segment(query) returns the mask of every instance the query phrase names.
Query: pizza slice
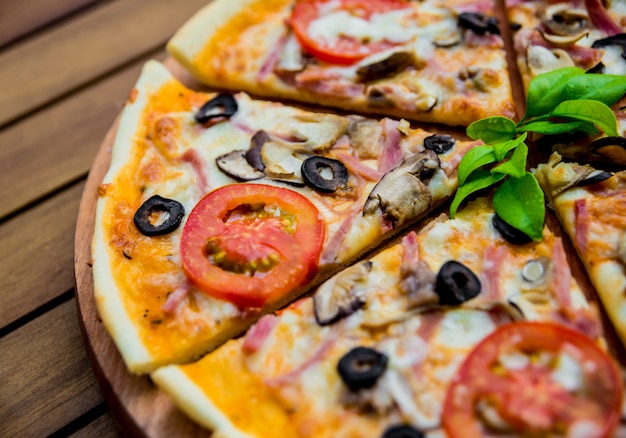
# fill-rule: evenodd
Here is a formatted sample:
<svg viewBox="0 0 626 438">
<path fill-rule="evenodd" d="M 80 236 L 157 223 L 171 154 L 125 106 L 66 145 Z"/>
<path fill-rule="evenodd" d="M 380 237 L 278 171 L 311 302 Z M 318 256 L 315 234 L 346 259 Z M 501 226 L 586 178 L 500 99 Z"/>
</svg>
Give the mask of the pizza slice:
<svg viewBox="0 0 626 438">
<path fill-rule="evenodd" d="M 535 174 L 559 220 L 580 257 L 612 323 L 624 344 L 626 342 L 626 212 L 625 208 L 626 190 L 626 172 L 616 169 L 614 161 L 607 169 L 607 162 L 592 161 L 593 165 L 562 160 L 558 153 L 553 153 L 548 162 L 537 167 Z M 595 154 L 589 153 L 587 157 L 592 158 Z"/>
<path fill-rule="evenodd" d="M 364 113 L 372 113 L 451 125 L 467 125 L 476 120 L 492 115 L 515 116 L 511 88 L 499 25 L 492 1 L 444 0 L 409 1 L 403 0 L 218 0 L 212 2 L 190 19 L 169 42 L 167 50 L 201 82 L 215 87 L 246 91 L 257 95 L 318 104 Z"/>
<path fill-rule="evenodd" d="M 96 300 L 104 323 L 116 343 L 130 371 L 142 374 L 164 364 L 188 362 L 241 332 L 264 313 L 284 305 L 408 225 L 425 216 L 455 192 L 457 166 L 463 154 L 477 143 L 411 128 L 407 122 L 309 112 L 276 103 L 252 100 L 245 94 L 200 93 L 183 87 L 161 63 L 147 62 L 123 112 L 112 152 L 111 166 L 99 189 L 93 249 L 93 266 Z"/>
<path fill-rule="evenodd" d="M 232 340 L 197 362 L 180 366 L 168 366 L 151 373 L 152 380 L 197 422 L 214 431 L 216 437 L 273 437 L 279 429 L 281 435 L 296 437 L 466 437 L 493 436 L 607 436 L 620 420 L 622 394 L 621 377 L 613 360 L 604 350 L 598 313 L 586 299 L 571 274 L 560 239 L 545 229 L 543 241 L 519 245 L 506 241 L 487 199 L 479 198 L 451 219 L 443 216 L 427 225 L 418 235 L 411 230 L 398 243 L 350 267 L 323 283 L 311 297 L 301 299 L 277 314 L 264 316 L 241 338 Z"/>
<path fill-rule="evenodd" d="M 626 23 L 626 14 L 619 2 L 608 2 L 608 7 L 600 0 L 575 0 L 556 2 L 535 0 L 531 1 L 507 1 L 508 16 L 515 29 L 514 42 L 518 65 L 526 90 L 531 79 L 542 73 L 565 67 L 579 67 L 590 72 L 623 75 L 626 71 L 626 59 L 623 55 L 626 39 L 623 28 Z"/>
</svg>

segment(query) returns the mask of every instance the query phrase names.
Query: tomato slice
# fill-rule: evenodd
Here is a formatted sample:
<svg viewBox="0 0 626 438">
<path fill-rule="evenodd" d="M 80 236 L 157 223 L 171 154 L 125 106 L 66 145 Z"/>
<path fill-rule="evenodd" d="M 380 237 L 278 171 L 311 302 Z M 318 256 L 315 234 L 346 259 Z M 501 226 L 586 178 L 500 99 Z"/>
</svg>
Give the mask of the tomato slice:
<svg viewBox="0 0 626 438">
<path fill-rule="evenodd" d="M 488 436 L 562 436 L 609 437 L 620 420 L 623 393 L 622 381 L 618 368 L 612 359 L 589 338 L 579 332 L 559 324 L 535 322 L 517 322 L 501 326 L 476 346 L 465 360 L 447 392 L 442 419 L 443 425 L 450 438 L 470 438 Z"/>
<path fill-rule="evenodd" d="M 384 40 L 365 42 L 352 37 L 343 36 L 330 40 L 312 37 L 309 32 L 309 25 L 315 20 L 328 13 L 330 3 L 339 5 L 331 10 L 334 12 L 339 10 L 349 12 L 350 14 L 367 20 L 374 14 L 408 8 L 407 2 L 403 0 L 341 0 L 337 1 L 331 0 L 301 0 L 295 6 L 289 21 L 298 40 L 305 50 L 319 60 L 334 64 L 345 65 L 350 65 L 374 53 L 393 47 L 395 43 Z"/>
<path fill-rule="evenodd" d="M 319 256 L 324 238 L 324 226 L 317 209 L 308 199 L 294 191 L 278 187 L 256 184 L 233 184 L 216 189 L 201 199 L 191 212 L 183 229 L 180 246 L 183 269 L 188 278 L 202 291 L 212 296 L 229 301 L 240 307 L 262 307 L 267 303 L 276 301 L 313 278 L 317 272 Z"/>
</svg>

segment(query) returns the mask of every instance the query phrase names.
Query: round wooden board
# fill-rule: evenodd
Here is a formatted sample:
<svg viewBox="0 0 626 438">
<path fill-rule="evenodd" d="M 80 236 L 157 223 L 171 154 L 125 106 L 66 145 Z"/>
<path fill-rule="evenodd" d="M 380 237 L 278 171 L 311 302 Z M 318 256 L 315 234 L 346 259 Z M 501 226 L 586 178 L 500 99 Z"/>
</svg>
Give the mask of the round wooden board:
<svg viewBox="0 0 626 438">
<path fill-rule="evenodd" d="M 111 160 L 111 150 L 119 122 L 118 118 L 105 137 L 91 169 L 81 200 L 75 236 L 75 253 L 74 258 L 77 304 L 82 333 L 88 356 L 106 401 L 123 434 L 134 437 L 184 437 L 207 436 L 209 432 L 199 427 L 176 408 L 170 398 L 159 390 L 146 375 L 142 377 L 133 375 L 128 372 L 112 339 L 107 332 L 99 317 L 94 296 L 93 279 L 91 265 L 91 243 L 94 227 L 96 203 L 98 198 L 98 187 L 107 171 Z M 166 59 L 165 64 L 185 85 L 196 86 L 183 69 L 171 59 Z"/>
</svg>

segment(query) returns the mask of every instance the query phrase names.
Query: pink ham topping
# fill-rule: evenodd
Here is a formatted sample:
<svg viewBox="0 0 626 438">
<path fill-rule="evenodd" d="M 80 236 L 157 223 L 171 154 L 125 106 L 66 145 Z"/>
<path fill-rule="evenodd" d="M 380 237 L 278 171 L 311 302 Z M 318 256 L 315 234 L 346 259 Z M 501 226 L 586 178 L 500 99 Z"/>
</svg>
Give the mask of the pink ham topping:
<svg viewBox="0 0 626 438">
<path fill-rule="evenodd" d="M 595 27 L 604 32 L 609 36 L 613 36 L 624 32 L 618 24 L 616 24 L 608 13 L 601 0 L 586 0 L 584 1 L 589 17 L 589 18 Z"/>
<path fill-rule="evenodd" d="M 279 317 L 275 315 L 265 315 L 259 319 L 255 325 L 246 333 L 242 347 L 243 352 L 247 354 L 252 354 L 258 351 L 272 332 L 279 321 Z"/>
<path fill-rule="evenodd" d="M 401 164 L 403 159 L 400 144 L 400 132 L 398 131 L 399 121 L 388 119 L 387 118 L 382 121 L 383 132 L 382 139 L 382 152 L 378 162 L 378 170 L 384 174 Z"/>
<path fill-rule="evenodd" d="M 198 182 L 198 186 L 201 193 L 208 193 L 211 188 L 204 170 L 204 163 L 201 157 L 195 149 L 188 149 L 181 157 L 182 161 L 191 164 L 192 167 L 197 177 Z"/>
</svg>

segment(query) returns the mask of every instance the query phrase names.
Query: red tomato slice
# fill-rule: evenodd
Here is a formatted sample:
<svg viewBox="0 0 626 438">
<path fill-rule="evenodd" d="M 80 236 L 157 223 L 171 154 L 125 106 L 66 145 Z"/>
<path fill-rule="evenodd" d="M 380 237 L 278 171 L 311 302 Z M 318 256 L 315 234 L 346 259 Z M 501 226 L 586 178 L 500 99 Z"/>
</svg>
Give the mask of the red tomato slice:
<svg viewBox="0 0 626 438">
<path fill-rule="evenodd" d="M 233 184 L 216 189 L 201 199 L 191 212 L 183 229 L 180 246 L 183 269 L 190 280 L 206 294 L 229 301 L 240 307 L 260 307 L 269 302 L 275 302 L 291 291 L 311 280 L 317 272 L 319 256 L 324 238 L 324 226 L 317 209 L 309 200 L 294 191 L 278 187 L 256 184 Z"/>
<path fill-rule="evenodd" d="M 306 51 L 318 59 L 329 63 L 343 65 L 350 65 L 372 54 L 394 46 L 395 44 L 384 40 L 368 43 L 364 43 L 353 38 L 343 37 L 331 41 L 315 39 L 310 36 L 308 29 L 311 22 L 321 16 L 324 7 L 330 0 L 302 0 L 294 6 L 290 21 L 293 31 L 300 43 Z M 373 14 L 408 8 L 407 2 L 402 0 L 339 0 L 339 9 L 348 11 L 352 14 L 367 19 Z"/>
<path fill-rule="evenodd" d="M 534 322 L 518 322 L 503 325 L 478 344 L 465 360 L 447 393 L 442 418 L 443 425 L 450 438 L 470 438 L 488 436 L 525 436 L 567 436 L 575 428 L 580 436 L 600 438 L 610 436 L 620 419 L 623 393 L 621 376 L 615 362 L 589 338 L 577 331 L 558 324 Z M 564 353 L 579 365 L 569 369 L 569 375 L 562 367 L 557 377 L 555 370 L 559 359 Z M 505 364 L 505 357 L 517 357 L 517 366 Z M 575 377 L 565 385 L 562 378 Z"/>
</svg>

